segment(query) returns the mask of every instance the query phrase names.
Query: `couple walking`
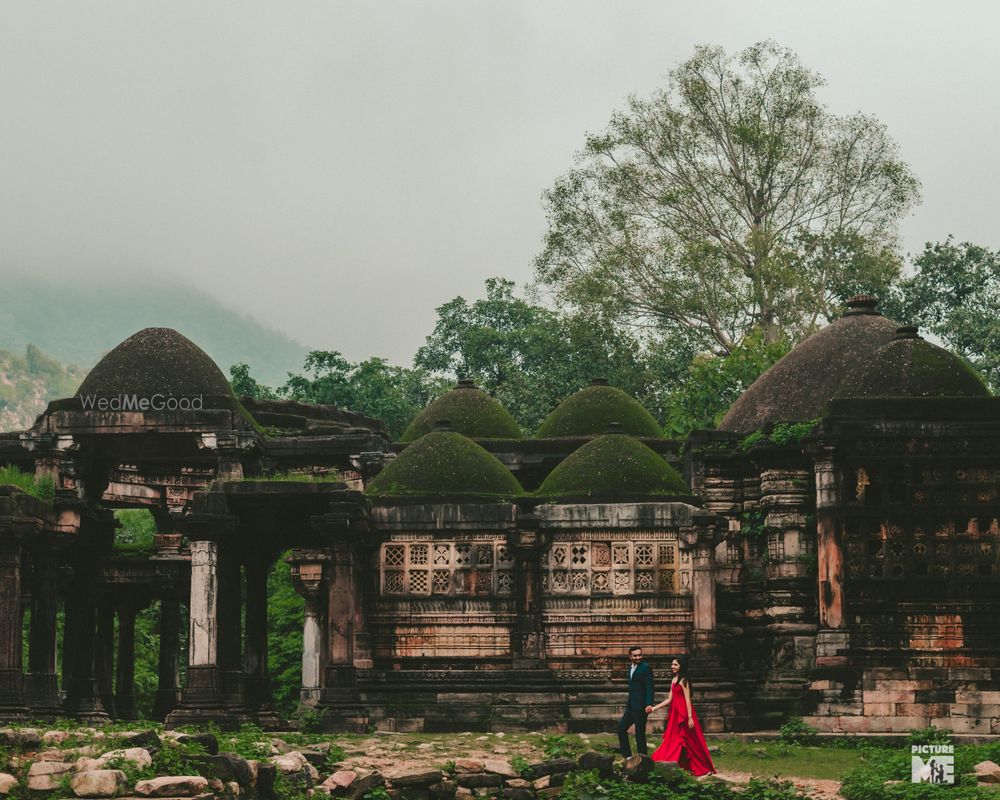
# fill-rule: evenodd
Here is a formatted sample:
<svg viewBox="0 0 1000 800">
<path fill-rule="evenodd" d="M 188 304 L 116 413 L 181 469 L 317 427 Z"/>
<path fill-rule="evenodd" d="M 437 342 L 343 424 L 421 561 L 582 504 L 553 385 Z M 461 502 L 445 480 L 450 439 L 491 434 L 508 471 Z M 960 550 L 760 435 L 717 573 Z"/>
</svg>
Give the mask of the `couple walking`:
<svg viewBox="0 0 1000 800">
<path fill-rule="evenodd" d="M 652 670 L 643 660 L 641 647 L 632 647 L 629 651 L 630 665 L 626 708 L 617 728 L 621 752 L 626 758 L 632 755 L 627 730 L 634 725 L 637 750 L 641 754 L 647 754 L 646 727 L 648 716 L 663 707 L 669 707 L 662 743 L 651 756 L 654 761 L 670 761 L 698 776 L 716 772 L 696 714 L 691 703 L 690 684 L 687 677 L 685 658 L 677 657 L 671 663 L 672 680 L 667 699 L 654 706 L 654 686 Z"/>
</svg>

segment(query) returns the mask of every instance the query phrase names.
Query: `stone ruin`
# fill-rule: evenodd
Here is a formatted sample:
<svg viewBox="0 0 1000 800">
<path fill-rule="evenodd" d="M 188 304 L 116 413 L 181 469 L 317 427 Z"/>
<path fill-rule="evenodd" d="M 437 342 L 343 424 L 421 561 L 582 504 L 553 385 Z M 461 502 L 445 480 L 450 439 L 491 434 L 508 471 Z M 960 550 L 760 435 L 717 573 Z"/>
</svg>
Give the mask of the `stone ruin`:
<svg viewBox="0 0 1000 800">
<path fill-rule="evenodd" d="M 707 731 L 773 729 L 792 713 L 829 732 L 889 732 L 933 725 L 961 733 L 1000 733 L 1000 454 L 1000 403 L 962 360 L 880 315 L 874 297 L 853 297 L 844 316 L 801 343 L 755 381 L 715 429 L 670 441 L 639 402 L 599 380 L 563 401 L 530 439 L 497 402 L 465 380 L 429 405 L 395 444 L 379 421 L 332 407 L 235 397 L 222 373 L 206 354 L 174 330 L 152 328 L 136 333 L 102 358 L 73 398 L 53 402 L 28 431 L 0 435 L 0 461 L 54 481 L 52 502 L 0 486 L 0 718 L 134 718 L 134 616 L 153 601 L 160 602 L 159 681 L 154 714 L 171 725 L 196 723 L 282 725 L 271 701 L 267 646 L 267 578 L 276 559 L 287 553 L 295 589 L 305 598 L 301 700 L 331 730 L 607 730 L 621 710 L 629 645 L 641 644 L 665 691 L 673 655 L 690 655 L 698 713 Z M 118 508 L 147 508 L 156 520 L 155 552 L 127 557 L 113 547 Z M 179 687 L 178 640 L 189 630 L 185 686 Z M 60 686 L 56 675 L 58 608 L 65 609 Z M 30 611 L 28 658 L 22 663 L 22 622 Z M 288 480 L 290 472 L 323 480 Z"/>
</svg>

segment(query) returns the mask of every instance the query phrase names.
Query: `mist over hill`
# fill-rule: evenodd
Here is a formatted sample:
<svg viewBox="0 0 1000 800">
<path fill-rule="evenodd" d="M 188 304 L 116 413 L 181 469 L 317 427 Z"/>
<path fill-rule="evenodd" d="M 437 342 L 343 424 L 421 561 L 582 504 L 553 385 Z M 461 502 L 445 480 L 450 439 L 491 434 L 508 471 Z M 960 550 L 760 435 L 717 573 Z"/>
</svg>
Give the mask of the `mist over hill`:
<svg viewBox="0 0 1000 800">
<path fill-rule="evenodd" d="M 89 370 L 109 350 L 136 331 L 150 326 L 173 327 L 208 353 L 228 377 L 229 366 L 240 361 L 248 363 L 255 377 L 269 385 L 283 384 L 288 372 L 301 370 L 307 347 L 195 288 L 174 281 L 150 282 L 147 278 L 132 279 L 125 273 L 119 281 L 103 277 L 91 280 L 82 275 L 60 280 L 24 275 L 6 276 L 0 298 L 0 350 L 21 354 L 30 343 L 60 362 Z"/>
</svg>

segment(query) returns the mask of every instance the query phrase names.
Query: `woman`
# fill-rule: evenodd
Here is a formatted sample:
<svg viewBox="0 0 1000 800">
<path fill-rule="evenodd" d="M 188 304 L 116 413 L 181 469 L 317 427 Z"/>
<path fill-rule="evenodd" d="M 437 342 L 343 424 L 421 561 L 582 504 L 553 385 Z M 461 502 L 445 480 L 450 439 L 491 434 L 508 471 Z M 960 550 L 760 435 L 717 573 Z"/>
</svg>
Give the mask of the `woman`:
<svg viewBox="0 0 1000 800">
<path fill-rule="evenodd" d="M 670 761 L 698 776 L 716 772 L 699 723 L 691 703 L 690 686 L 686 673 L 686 659 L 677 656 L 670 665 L 673 677 L 669 694 L 665 700 L 652 708 L 653 712 L 669 705 L 665 729 L 662 743 L 652 755 L 653 761 Z"/>
</svg>

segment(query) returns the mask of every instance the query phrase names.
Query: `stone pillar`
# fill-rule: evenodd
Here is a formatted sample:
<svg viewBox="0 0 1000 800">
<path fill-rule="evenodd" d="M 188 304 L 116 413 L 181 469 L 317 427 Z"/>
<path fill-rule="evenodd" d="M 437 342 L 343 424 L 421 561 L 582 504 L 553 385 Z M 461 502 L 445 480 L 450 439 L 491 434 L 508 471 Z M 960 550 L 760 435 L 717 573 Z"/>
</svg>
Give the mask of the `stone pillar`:
<svg viewBox="0 0 1000 800">
<path fill-rule="evenodd" d="M 303 638 L 302 675 L 300 694 L 301 706 L 309 708 L 316 707 L 320 701 L 328 648 L 326 639 L 329 596 L 327 576 L 330 558 L 328 554 L 321 551 L 309 551 L 295 550 L 289 560 L 292 565 L 292 575 L 295 589 L 305 600 Z"/>
<path fill-rule="evenodd" d="M 714 564 L 714 547 L 710 540 L 700 538 L 694 547 L 692 590 L 693 596 L 693 623 L 695 631 L 716 631 L 716 604 Z"/>
<path fill-rule="evenodd" d="M 281 721 L 273 706 L 268 668 L 268 624 L 267 601 L 268 578 L 272 561 L 259 551 L 251 554 L 246 563 L 246 600 L 244 645 L 245 689 L 248 707 L 256 715 L 259 726 L 266 729 L 279 727 Z"/>
<path fill-rule="evenodd" d="M 35 552 L 31 601 L 31 624 L 29 636 L 28 672 L 25 678 L 25 697 L 34 718 L 55 718 L 60 713 L 58 680 L 56 670 L 56 645 L 58 600 L 57 567 L 54 553 L 39 550 Z"/>
<path fill-rule="evenodd" d="M 132 720 L 137 718 L 134 681 L 135 671 L 135 621 L 138 607 L 130 598 L 121 603 L 118 614 L 119 624 L 115 703 L 116 715 L 119 719 Z"/>
<path fill-rule="evenodd" d="M 98 694 L 103 708 L 112 717 L 118 717 L 114 694 L 114 660 L 115 630 L 114 625 L 115 611 L 111 596 L 102 595 L 97 606 L 97 615 L 96 638 L 94 657 L 94 671 Z"/>
<path fill-rule="evenodd" d="M 188 662 L 186 685 L 182 692 L 180 705 L 166 717 L 166 727 L 215 721 L 223 725 L 232 725 L 233 721 L 222 707 L 218 663 L 218 640 L 217 619 L 218 597 L 218 542 L 210 540 L 191 541 L 191 580 L 190 584 Z"/>
<path fill-rule="evenodd" d="M 154 537 L 154 544 L 156 548 L 155 557 L 164 557 L 179 556 L 183 540 L 182 534 L 177 531 L 176 523 L 170 513 L 165 509 L 156 509 L 151 512 L 155 520 L 156 530 Z"/>
<path fill-rule="evenodd" d="M 541 579 L 541 557 L 545 544 L 544 536 L 536 529 L 528 528 L 515 531 L 511 538 L 510 545 L 515 555 L 516 570 L 515 574 L 516 608 L 515 622 L 511 634 L 513 664 L 515 668 L 526 669 L 544 667 L 545 657 Z M 522 514 L 522 523 L 531 521 Z"/>
<path fill-rule="evenodd" d="M 245 704 L 242 657 L 242 583 L 241 554 L 234 543 L 220 544 L 218 564 L 218 603 L 217 607 L 218 663 L 223 704 L 241 709 Z"/>
<path fill-rule="evenodd" d="M 108 716 L 99 699 L 97 683 L 94 676 L 96 629 L 96 564 L 91 554 L 84 554 L 73 563 L 73 576 L 66 596 L 66 641 L 64 657 L 65 673 L 66 712 L 83 722 L 99 724 L 107 721 Z"/>
<path fill-rule="evenodd" d="M 22 544 L 19 539 L 5 536 L 0 541 L 0 719 L 26 719 L 28 712 L 23 693 L 21 575 Z"/>
<path fill-rule="evenodd" d="M 819 620 L 821 629 L 835 630 L 845 628 L 843 591 L 844 571 L 843 544 L 836 514 L 839 502 L 837 481 L 832 458 L 816 461 L 815 468 L 817 503 L 817 535 Z"/>
<path fill-rule="evenodd" d="M 153 711 L 153 719 L 162 720 L 178 705 L 178 678 L 179 674 L 178 657 L 180 626 L 180 604 L 178 598 L 171 596 L 163 596 L 160 603 L 158 676 L 158 685 L 154 700 Z"/>
</svg>

